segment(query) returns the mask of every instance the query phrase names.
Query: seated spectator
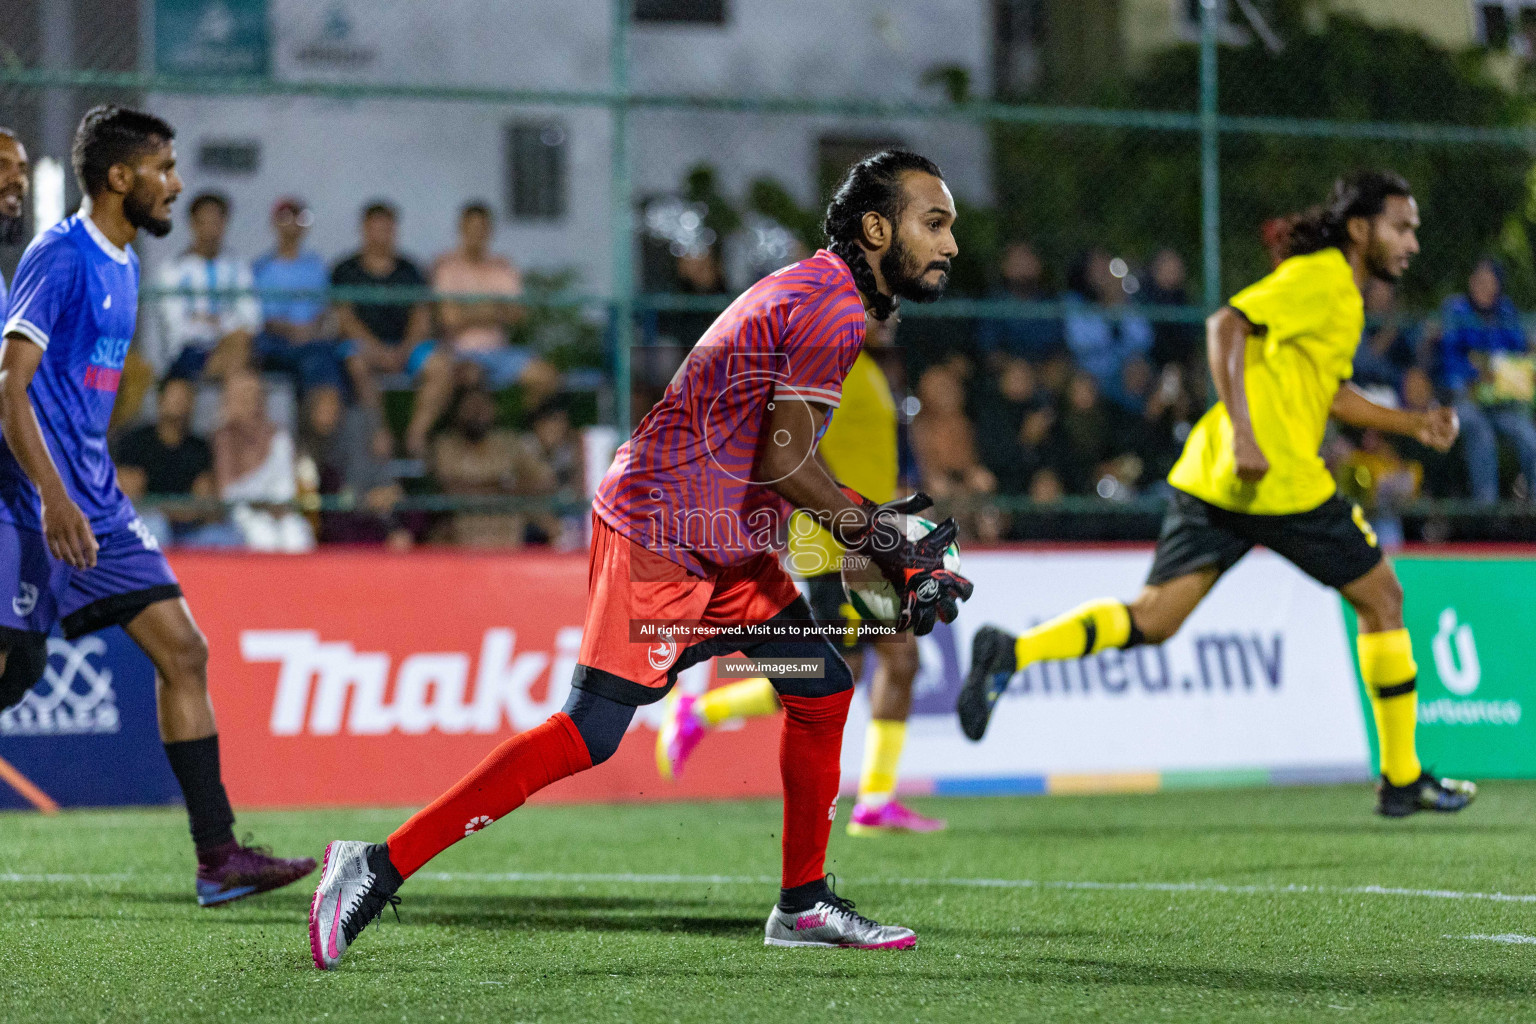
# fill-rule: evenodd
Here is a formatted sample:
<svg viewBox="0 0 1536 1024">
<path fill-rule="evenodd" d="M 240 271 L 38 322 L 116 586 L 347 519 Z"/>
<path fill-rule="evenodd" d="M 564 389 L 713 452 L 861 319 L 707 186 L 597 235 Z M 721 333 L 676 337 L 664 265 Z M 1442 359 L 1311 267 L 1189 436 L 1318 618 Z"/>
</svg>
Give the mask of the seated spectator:
<svg viewBox="0 0 1536 1024">
<path fill-rule="evenodd" d="M 1536 424 L 1532 421 L 1533 367 L 1525 332 L 1513 302 L 1503 293 L 1502 267 L 1493 259 L 1478 262 L 1469 277 L 1467 294 L 1448 298 L 1442 308 L 1439 352 L 1440 386 L 1447 402 L 1454 402 L 1461 424 L 1462 450 L 1473 500 L 1490 505 L 1499 499 L 1498 435 L 1513 443 L 1529 493 L 1536 494 Z"/>
<path fill-rule="evenodd" d="M 996 390 L 985 391 L 978 397 L 975 434 L 982 461 L 997 479 L 997 490 L 1008 495 L 1026 493 L 1031 478 L 1041 465 L 1041 446 L 1055 420 L 1055 412 L 1048 397 L 1041 395 L 1037 389 L 1034 368 L 1023 358 L 1006 357 L 995 377 L 989 378 Z"/>
<path fill-rule="evenodd" d="M 1100 493 L 1099 483 L 1107 478 L 1128 486 L 1140 478 L 1142 471 L 1140 459 L 1130 452 L 1126 434 L 1126 418 L 1102 398 L 1094 374 L 1081 369 L 1073 374 L 1057 426 L 1053 454 L 1054 468 L 1069 493 L 1083 495 Z M 1121 496 L 1117 492 L 1102 497 Z"/>
<path fill-rule="evenodd" d="M 522 277 L 508 259 L 489 250 L 495 224 L 488 205 L 472 202 L 462 210 L 459 222 L 460 247 L 438 258 L 432 273 L 432 287 L 442 296 L 454 294 L 503 297 L 503 301 L 438 299 L 443 340 L 422 367 L 414 409 L 406 435 L 407 449 L 414 454 L 425 453 L 428 435 L 452 399 L 460 364 L 468 363 L 479 369 L 474 378 L 495 390 L 521 383 L 526 401 L 536 405 L 558 388 L 558 373 L 525 346 L 512 346 L 508 332 L 524 319 L 524 308 L 513 301 L 523 293 Z"/>
<path fill-rule="evenodd" d="M 414 378 L 432 353 L 430 305 L 424 301 L 389 302 L 344 300 L 335 304 L 342 341 L 341 353 L 358 398 L 371 407 L 380 408 L 379 375 L 405 374 Z M 396 247 L 398 215 L 390 204 L 377 200 L 364 208 L 361 223 L 362 246 L 358 252 L 340 261 L 331 271 L 331 286 L 425 289 L 428 282 L 414 262 L 400 255 Z"/>
<path fill-rule="evenodd" d="M 469 497 L 524 495 L 550 481 L 542 466 L 530 464 L 529 451 L 514 431 L 495 426 L 496 410 L 494 396 L 483 388 L 472 388 L 461 395 L 449 429 L 434 437 L 431 461 L 432 473 L 444 494 Z M 520 513 L 464 511 L 454 514 L 444 539 L 464 546 L 520 548 L 526 541 L 527 517 Z"/>
<path fill-rule="evenodd" d="M 394 513 L 404 493 L 389 465 L 392 443 L 375 410 L 365 406 L 346 407 L 339 388 L 327 384 L 308 391 L 303 404 L 299 447 L 301 460 L 308 460 L 317 493 L 323 497 L 339 497 L 357 506 L 351 510 L 321 511 L 319 518 L 319 540 L 323 543 L 385 544 L 396 550 L 408 549 L 413 543 L 412 533 Z"/>
<path fill-rule="evenodd" d="M 1465 496 L 1466 471 L 1455 452 L 1440 452 L 1410 437 L 1396 436 L 1391 441 L 1405 459 L 1423 467 L 1423 491 L 1431 498 L 1452 498 Z M 1414 412 L 1424 412 L 1438 405 L 1430 375 L 1421 368 L 1414 366 L 1404 374 L 1402 390 L 1402 408 Z"/>
<path fill-rule="evenodd" d="M 1014 319 L 982 319 L 978 326 L 977 345 L 984 354 L 998 353 L 1037 360 L 1047 357 L 1062 345 L 1062 324 L 1056 317 L 1022 317 Z M 1043 264 L 1035 250 L 1026 240 L 1014 240 L 1003 249 L 1000 266 L 1000 284 L 988 297 L 1025 302 L 1047 302 L 1054 297 L 1045 286 Z"/>
<path fill-rule="evenodd" d="M 559 399 L 550 399 L 528 416 L 529 430 L 520 436 L 523 464 L 527 469 L 523 492 L 531 496 L 581 498 L 584 485 L 585 462 L 581 436 L 572 425 L 568 408 Z M 531 517 L 531 526 L 543 535 L 545 542 L 564 548 L 579 546 L 582 540 L 582 521 L 576 516 L 561 517 L 552 512 L 542 512 Z"/>
<path fill-rule="evenodd" d="M 214 500 L 217 496 L 211 448 L 205 441 L 189 432 L 195 394 L 192 385 L 185 378 L 169 377 L 160 386 L 155 423 L 138 426 L 119 437 L 112 448 L 120 487 L 130 500 L 139 503 L 148 495 Z M 174 507 L 164 512 L 154 509 L 141 509 L 142 517 L 164 545 L 191 539 L 198 531 L 221 518 L 216 512 Z"/>
<path fill-rule="evenodd" d="M 1361 345 L 1357 349 L 1353 366 L 1353 382 L 1366 389 L 1373 386 L 1388 388 L 1396 395 L 1401 392 L 1405 374 L 1415 363 L 1418 339 L 1416 330 L 1401 317 L 1396 308 L 1396 291 L 1392 284 L 1372 276 L 1367 282 L 1363 294 L 1367 323 Z"/>
<path fill-rule="evenodd" d="M 1336 469 L 1340 494 L 1359 503 L 1368 517 L 1382 547 L 1388 549 L 1400 548 L 1405 540 L 1400 513 L 1402 505 L 1417 497 L 1424 473 L 1419 463 L 1407 461 L 1379 431 L 1367 430 L 1362 432 L 1358 446 L 1351 446 Z"/>
<path fill-rule="evenodd" d="M 231 518 L 252 550 L 264 551 L 301 552 L 314 547 L 314 537 L 310 524 L 289 505 L 297 495 L 295 453 L 292 435 L 273 424 L 267 415 L 264 391 L 260 378 L 248 370 L 230 372 L 225 381 L 222 410 L 223 422 L 213 436 L 214 471 L 220 497 L 227 502 L 238 503 Z"/>
<path fill-rule="evenodd" d="M 1205 360 L 1204 326 L 1199 322 L 1160 321 L 1153 326 L 1153 343 L 1148 354 L 1153 366 L 1159 368 L 1174 363 L 1185 366 Z M 1187 268 L 1179 254 L 1170 248 L 1163 248 L 1154 255 L 1148 267 L 1148 280 L 1141 294 L 1142 299 L 1147 305 L 1170 307 L 1185 307 L 1191 305 L 1187 285 Z"/>
<path fill-rule="evenodd" d="M 256 363 L 264 369 L 292 374 L 302 394 L 318 386 L 338 387 L 344 382 L 334 329 L 323 294 L 329 284 L 325 262 L 314 250 L 303 248 L 303 240 L 314 218 L 301 200 L 289 196 L 278 200 L 272 208 L 271 223 L 277 241 L 273 250 L 253 261 L 252 274 L 257 289 L 323 293 L 312 297 L 262 295 L 263 325 L 253 344 Z"/>
<path fill-rule="evenodd" d="M 1067 300 L 1070 308 L 1065 320 L 1066 343 L 1078 365 L 1094 377 L 1099 392 L 1113 396 L 1120 389 L 1122 366 L 1129 358 L 1146 356 L 1153 345 L 1152 326 L 1145 317 L 1127 311 L 1129 296 L 1120 278 L 1114 272 L 1109 254 L 1096 248 L 1075 260 L 1069 283 L 1072 290 Z"/>
<path fill-rule="evenodd" d="M 229 201 L 218 193 L 206 192 L 192 199 L 188 215 L 193 240 L 187 252 L 161 269 L 159 287 L 180 291 L 161 299 L 163 346 L 158 368 L 163 376 L 176 376 L 195 381 L 205 376 L 219 380 L 248 365 L 253 339 L 261 324 L 260 304 L 254 294 L 229 295 L 218 293 L 254 287 L 251 269 L 244 260 L 224 253 L 224 236 L 228 221 Z"/>
<path fill-rule="evenodd" d="M 975 536 L 977 497 L 996 492 L 997 479 L 981 462 L 976 449 L 974 430 L 964 411 L 964 386 L 953 368 L 941 365 L 928 368 L 920 377 L 917 392 L 921 407 L 911 424 L 910 437 L 921 480 L 920 487 L 938 501 L 946 502 L 968 536 Z"/>
</svg>

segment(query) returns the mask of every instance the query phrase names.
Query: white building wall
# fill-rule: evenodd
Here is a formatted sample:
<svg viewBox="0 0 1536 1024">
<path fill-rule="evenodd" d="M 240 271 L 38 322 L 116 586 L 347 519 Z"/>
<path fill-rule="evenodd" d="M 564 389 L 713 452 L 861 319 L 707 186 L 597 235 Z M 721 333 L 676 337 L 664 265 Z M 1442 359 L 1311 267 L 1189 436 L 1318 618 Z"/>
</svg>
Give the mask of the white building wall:
<svg viewBox="0 0 1536 1024">
<path fill-rule="evenodd" d="M 502 207 L 504 188 L 503 126 L 514 118 L 546 115 L 564 118 L 569 128 L 569 200 L 567 217 L 553 224 L 500 220 L 496 247 L 527 268 L 578 268 L 586 291 L 608 292 L 610 123 L 605 108 L 520 108 L 500 104 L 267 97 L 235 98 L 162 95 L 151 106 L 175 124 L 188 194 L 213 187 L 234 198 L 230 247 L 252 257 L 269 247 L 268 211 L 275 197 L 295 192 L 309 201 L 316 216 L 310 242 L 331 260 L 355 249 L 359 206 L 375 197 L 389 198 L 402 209 L 401 248 L 424 264 L 452 245 L 457 208 L 474 197 Z M 634 25 L 630 69 L 636 90 L 711 95 L 750 94 L 938 100 L 938 91 L 918 84 L 927 69 L 954 63 L 969 68 L 976 84 L 988 81 L 990 4 L 975 0 L 731 0 L 725 27 Z M 280 80 L 443 84 L 505 88 L 600 90 L 607 88 L 610 15 L 607 0 L 330 0 L 272 0 L 274 74 Z M 899 138 L 939 160 L 960 196 L 983 201 L 990 193 L 985 132 L 972 125 L 643 110 L 632 118 L 631 151 L 637 192 L 671 191 L 689 168 L 704 160 L 715 165 L 729 194 L 761 174 L 775 177 L 806 203 L 814 202 L 816 142 L 824 134 Z M 249 138 L 261 142 L 261 167 L 253 174 L 212 174 L 195 166 L 202 141 Z M 186 245 L 184 220 L 168 239 L 145 244 L 146 262 L 152 264 Z"/>
</svg>

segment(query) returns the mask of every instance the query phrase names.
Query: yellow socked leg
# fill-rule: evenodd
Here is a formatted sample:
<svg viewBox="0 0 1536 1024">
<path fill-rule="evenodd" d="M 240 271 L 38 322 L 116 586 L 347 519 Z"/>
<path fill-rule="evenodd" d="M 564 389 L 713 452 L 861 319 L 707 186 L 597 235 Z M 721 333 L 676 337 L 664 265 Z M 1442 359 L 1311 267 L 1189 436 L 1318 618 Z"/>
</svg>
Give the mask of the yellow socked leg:
<svg viewBox="0 0 1536 1024">
<path fill-rule="evenodd" d="M 730 719 L 761 717 L 775 714 L 781 709 L 776 693 L 768 678 L 758 677 L 743 680 L 710 690 L 698 699 L 695 710 L 705 724 L 712 728 Z"/>
<path fill-rule="evenodd" d="M 874 719 L 867 728 L 863 764 L 857 799 L 860 804 L 880 805 L 889 801 L 895 792 L 897 780 L 897 768 L 905 741 L 906 722 Z"/>
<path fill-rule="evenodd" d="M 1075 659 L 1107 649 L 1123 647 L 1131 638 L 1132 624 L 1129 610 L 1124 603 L 1109 598 L 1089 602 L 1038 625 L 1019 636 L 1016 642 L 1017 671 L 1039 661 Z"/>
<path fill-rule="evenodd" d="M 1380 770 L 1390 784 L 1396 786 L 1408 785 L 1420 776 L 1422 769 L 1416 753 L 1415 736 L 1417 706 L 1416 667 L 1412 654 L 1410 637 L 1406 629 L 1360 634 L 1356 640 L 1362 678 L 1371 701 L 1380 750 Z"/>
</svg>

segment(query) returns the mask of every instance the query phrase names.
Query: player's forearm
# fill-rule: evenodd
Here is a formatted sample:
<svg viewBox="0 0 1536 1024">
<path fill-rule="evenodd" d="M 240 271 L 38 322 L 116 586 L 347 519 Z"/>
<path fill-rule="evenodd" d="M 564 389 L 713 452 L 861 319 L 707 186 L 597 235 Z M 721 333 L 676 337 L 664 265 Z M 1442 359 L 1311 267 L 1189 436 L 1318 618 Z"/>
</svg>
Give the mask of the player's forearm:
<svg viewBox="0 0 1536 1024">
<path fill-rule="evenodd" d="M 1246 440 L 1253 440 L 1253 431 L 1245 389 L 1245 365 L 1248 325 L 1242 316 L 1230 308 L 1224 307 L 1207 319 L 1207 336 L 1208 356 L 1214 385 L 1233 425 L 1235 435 Z"/>
<path fill-rule="evenodd" d="M 1371 400 L 1353 385 L 1346 383 L 1340 387 L 1333 400 L 1330 411 L 1332 416 L 1345 425 L 1359 429 L 1370 429 L 1384 432 L 1411 436 L 1417 433 L 1421 425 L 1420 417 L 1414 413 L 1383 406 Z"/>
<path fill-rule="evenodd" d="M 56 501 L 67 494 L 63 481 L 47 449 L 41 428 L 24 386 L 13 380 L 10 372 L 0 368 L 0 432 L 26 475 L 36 488 L 45 503 Z"/>
</svg>

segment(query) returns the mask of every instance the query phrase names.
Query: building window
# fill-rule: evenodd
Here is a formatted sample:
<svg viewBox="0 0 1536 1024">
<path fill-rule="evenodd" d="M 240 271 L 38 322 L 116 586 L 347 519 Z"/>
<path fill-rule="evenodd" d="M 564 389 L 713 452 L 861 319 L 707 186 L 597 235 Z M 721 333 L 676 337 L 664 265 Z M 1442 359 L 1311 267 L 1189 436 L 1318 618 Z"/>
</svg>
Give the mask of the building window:
<svg viewBox="0 0 1536 1024">
<path fill-rule="evenodd" d="M 725 0 L 634 0 L 634 21 L 641 23 L 723 25 L 726 19 Z"/>
<path fill-rule="evenodd" d="M 1473 0 L 1474 29 L 1477 42 L 1491 50 L 1512 50 L 1521 56 L 1530 57 L 1536 40 L 1536 0 Z"/>
<path fill-rule="evenodd" d="M 565 215 L 567 204 L 567 161 L 568 133 L 564 122 L 557 120 L 530 120 L 511 122 L 506 131 L 506 208 L 516 220 L 557 220 Z"/>
<path fill-rule="evenodd" d="M 996 44 L 994 51 L 994 87 L 996 95 L 1003 97 L 1027 96 L 1040 85 L 1043 74 L 1043 54 L 1046 37 L 1046 0 L 994 0 L 994 21 Z"/>
</svg>

